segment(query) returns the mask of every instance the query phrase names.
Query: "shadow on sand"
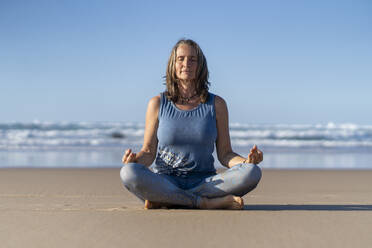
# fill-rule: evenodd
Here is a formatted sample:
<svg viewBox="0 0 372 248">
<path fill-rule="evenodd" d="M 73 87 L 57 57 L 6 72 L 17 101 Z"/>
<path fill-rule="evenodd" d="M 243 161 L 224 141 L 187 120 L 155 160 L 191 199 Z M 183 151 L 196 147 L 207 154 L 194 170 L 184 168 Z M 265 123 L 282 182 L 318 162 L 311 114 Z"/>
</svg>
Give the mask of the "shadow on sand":
<svg viewBox="0 0 372 248">
<path fill-rule="evenodd" d="M 264 205 L 246 205 L 244 206 L 244 210 L 265 211 L 372 211 L 372 205 L 290 205 L 274 205 L 266 204 Z"/>
</svg>

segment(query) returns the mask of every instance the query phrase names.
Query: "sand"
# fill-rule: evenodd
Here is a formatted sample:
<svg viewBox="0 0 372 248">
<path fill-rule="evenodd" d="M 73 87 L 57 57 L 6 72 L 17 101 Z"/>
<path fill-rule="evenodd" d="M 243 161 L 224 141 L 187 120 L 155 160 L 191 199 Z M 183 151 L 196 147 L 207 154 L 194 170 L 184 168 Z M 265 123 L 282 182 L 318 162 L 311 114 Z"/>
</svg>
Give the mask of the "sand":
<svg viewBox="0 0 372 248">
<path fill-rule="evenodd" d="M 245 209 L 241 211 L 215 210 L 143 210 L 143 204 L 122 187 L 119 176 L 119 168 L 113 169 L 0 169 L 0 247 L 188 247 L 349 247 L 372 247 L 372 171 L 300 170 L 264 170 L 262 180 L 257 188 L 245 197 Z"/>
</svg>

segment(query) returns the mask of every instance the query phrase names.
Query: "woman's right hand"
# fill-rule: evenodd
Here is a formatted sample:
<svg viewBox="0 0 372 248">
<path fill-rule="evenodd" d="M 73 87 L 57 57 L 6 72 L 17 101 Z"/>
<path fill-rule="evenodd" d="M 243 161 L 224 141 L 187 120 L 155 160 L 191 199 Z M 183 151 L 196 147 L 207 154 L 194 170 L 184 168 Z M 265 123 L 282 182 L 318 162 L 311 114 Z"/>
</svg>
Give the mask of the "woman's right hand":
<svg viewBox="0 0 372 248">
<path fill-rule="evenodd" d="M 126 164 L 128 163 L 137 162 L 136 155 L 136 153 L 133 153 L 131 149 L 127 149 L 124 154 L 122 158 L 122 163 Z"/>
</svg>

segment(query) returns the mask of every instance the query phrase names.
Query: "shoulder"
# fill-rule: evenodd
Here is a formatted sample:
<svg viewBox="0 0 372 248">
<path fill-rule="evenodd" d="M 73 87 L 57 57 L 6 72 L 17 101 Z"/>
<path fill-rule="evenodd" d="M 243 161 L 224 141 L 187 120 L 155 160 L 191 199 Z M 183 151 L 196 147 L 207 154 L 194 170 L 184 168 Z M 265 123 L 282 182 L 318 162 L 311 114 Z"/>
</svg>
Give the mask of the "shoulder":
<svg viewBox="0 0 372 248">
<path fill-rule="evenodd" d="M 153 105 L 160 105 L 160 95 L 159 95 L 152 97 L 149 101 L 149 106 L 150 104 Z"/>
<path fill-rule="evenodd" d="M 215 99 L 214 102 L 215 107 L 217 111 L 222 109 L 226 109 L 227 107 L 226 101 L 221 97 L 217 95 L 215 95 L 214 98 Z"/>
<path fill-rule="evenodd" d="M 160 106 L 160 95 L 158 95 L 153 97 L 149 100 L 148 105 L 148 110 L 157 111 L 158 111 L 158 110 Z"/>
<path fill-rule="evenodd" d="M 215 95 L 214 102 L 215 109 L 217 121 L 218 120 L 221 118 L 226 118 L 228 114 L 228 111 L 226 101 L 221 97 L 217 95 Z"/>
</svg>

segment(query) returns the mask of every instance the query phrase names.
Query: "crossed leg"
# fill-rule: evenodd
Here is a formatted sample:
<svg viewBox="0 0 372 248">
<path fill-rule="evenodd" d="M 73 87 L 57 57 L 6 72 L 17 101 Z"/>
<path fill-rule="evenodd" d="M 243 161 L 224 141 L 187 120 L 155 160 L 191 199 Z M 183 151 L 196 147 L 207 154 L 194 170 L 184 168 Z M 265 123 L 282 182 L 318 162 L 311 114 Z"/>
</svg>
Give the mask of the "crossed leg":
<svg viewBox="0 0 372 248">
<path fill-rule="evenodd" d="M 167 175 L 154 173 L 143 165 L 135 163 L 130 163 L 123 166 L 120 172 L 121 178 L 125 187 L 145 203 L 145 208 L 157 208 L 168 204 L 185 206 L 193 208 L 203 208 L 212 209 L 216 208 L 235 209 L 240 209 L 244 206 L 241 197 L 256 187 L 261 177 L 261 170 L 257 165 L 249 164 L 239 164 L 221 173 L 204 179 L 191 189 L 185 190 L 181 189 L 173 178 Z"/>
<path fill-rule="evenodd" d="M 136 163 L 128 163 L 121 168 L 120 175 L 121 179 L 125 187 L 131 192 L 144 202 L 147 200 L 151 202 L 166 203 L 185 206 L 193 208 L 199 205 L 200 197 L 190 192 L 184 190 L 177 186 L 177 182 L 169 176 L 164 174 L 158 174 L 153 172 L 144 165 Z"/>
<path fill-rule="evenodd" d="M 239 164 L 219 174 L 206 178 L 196 186 L 188 190 L 189 191 L 202 197 L 201 208 L 213 209 L 218 208 L 237 209 L 241 209 L 245 206 L 243 200 L 241 197 L 254 189 L 260 181 L 262 175 L 261 170 L 257 165 L 251 164 Z"/>
</svg>

